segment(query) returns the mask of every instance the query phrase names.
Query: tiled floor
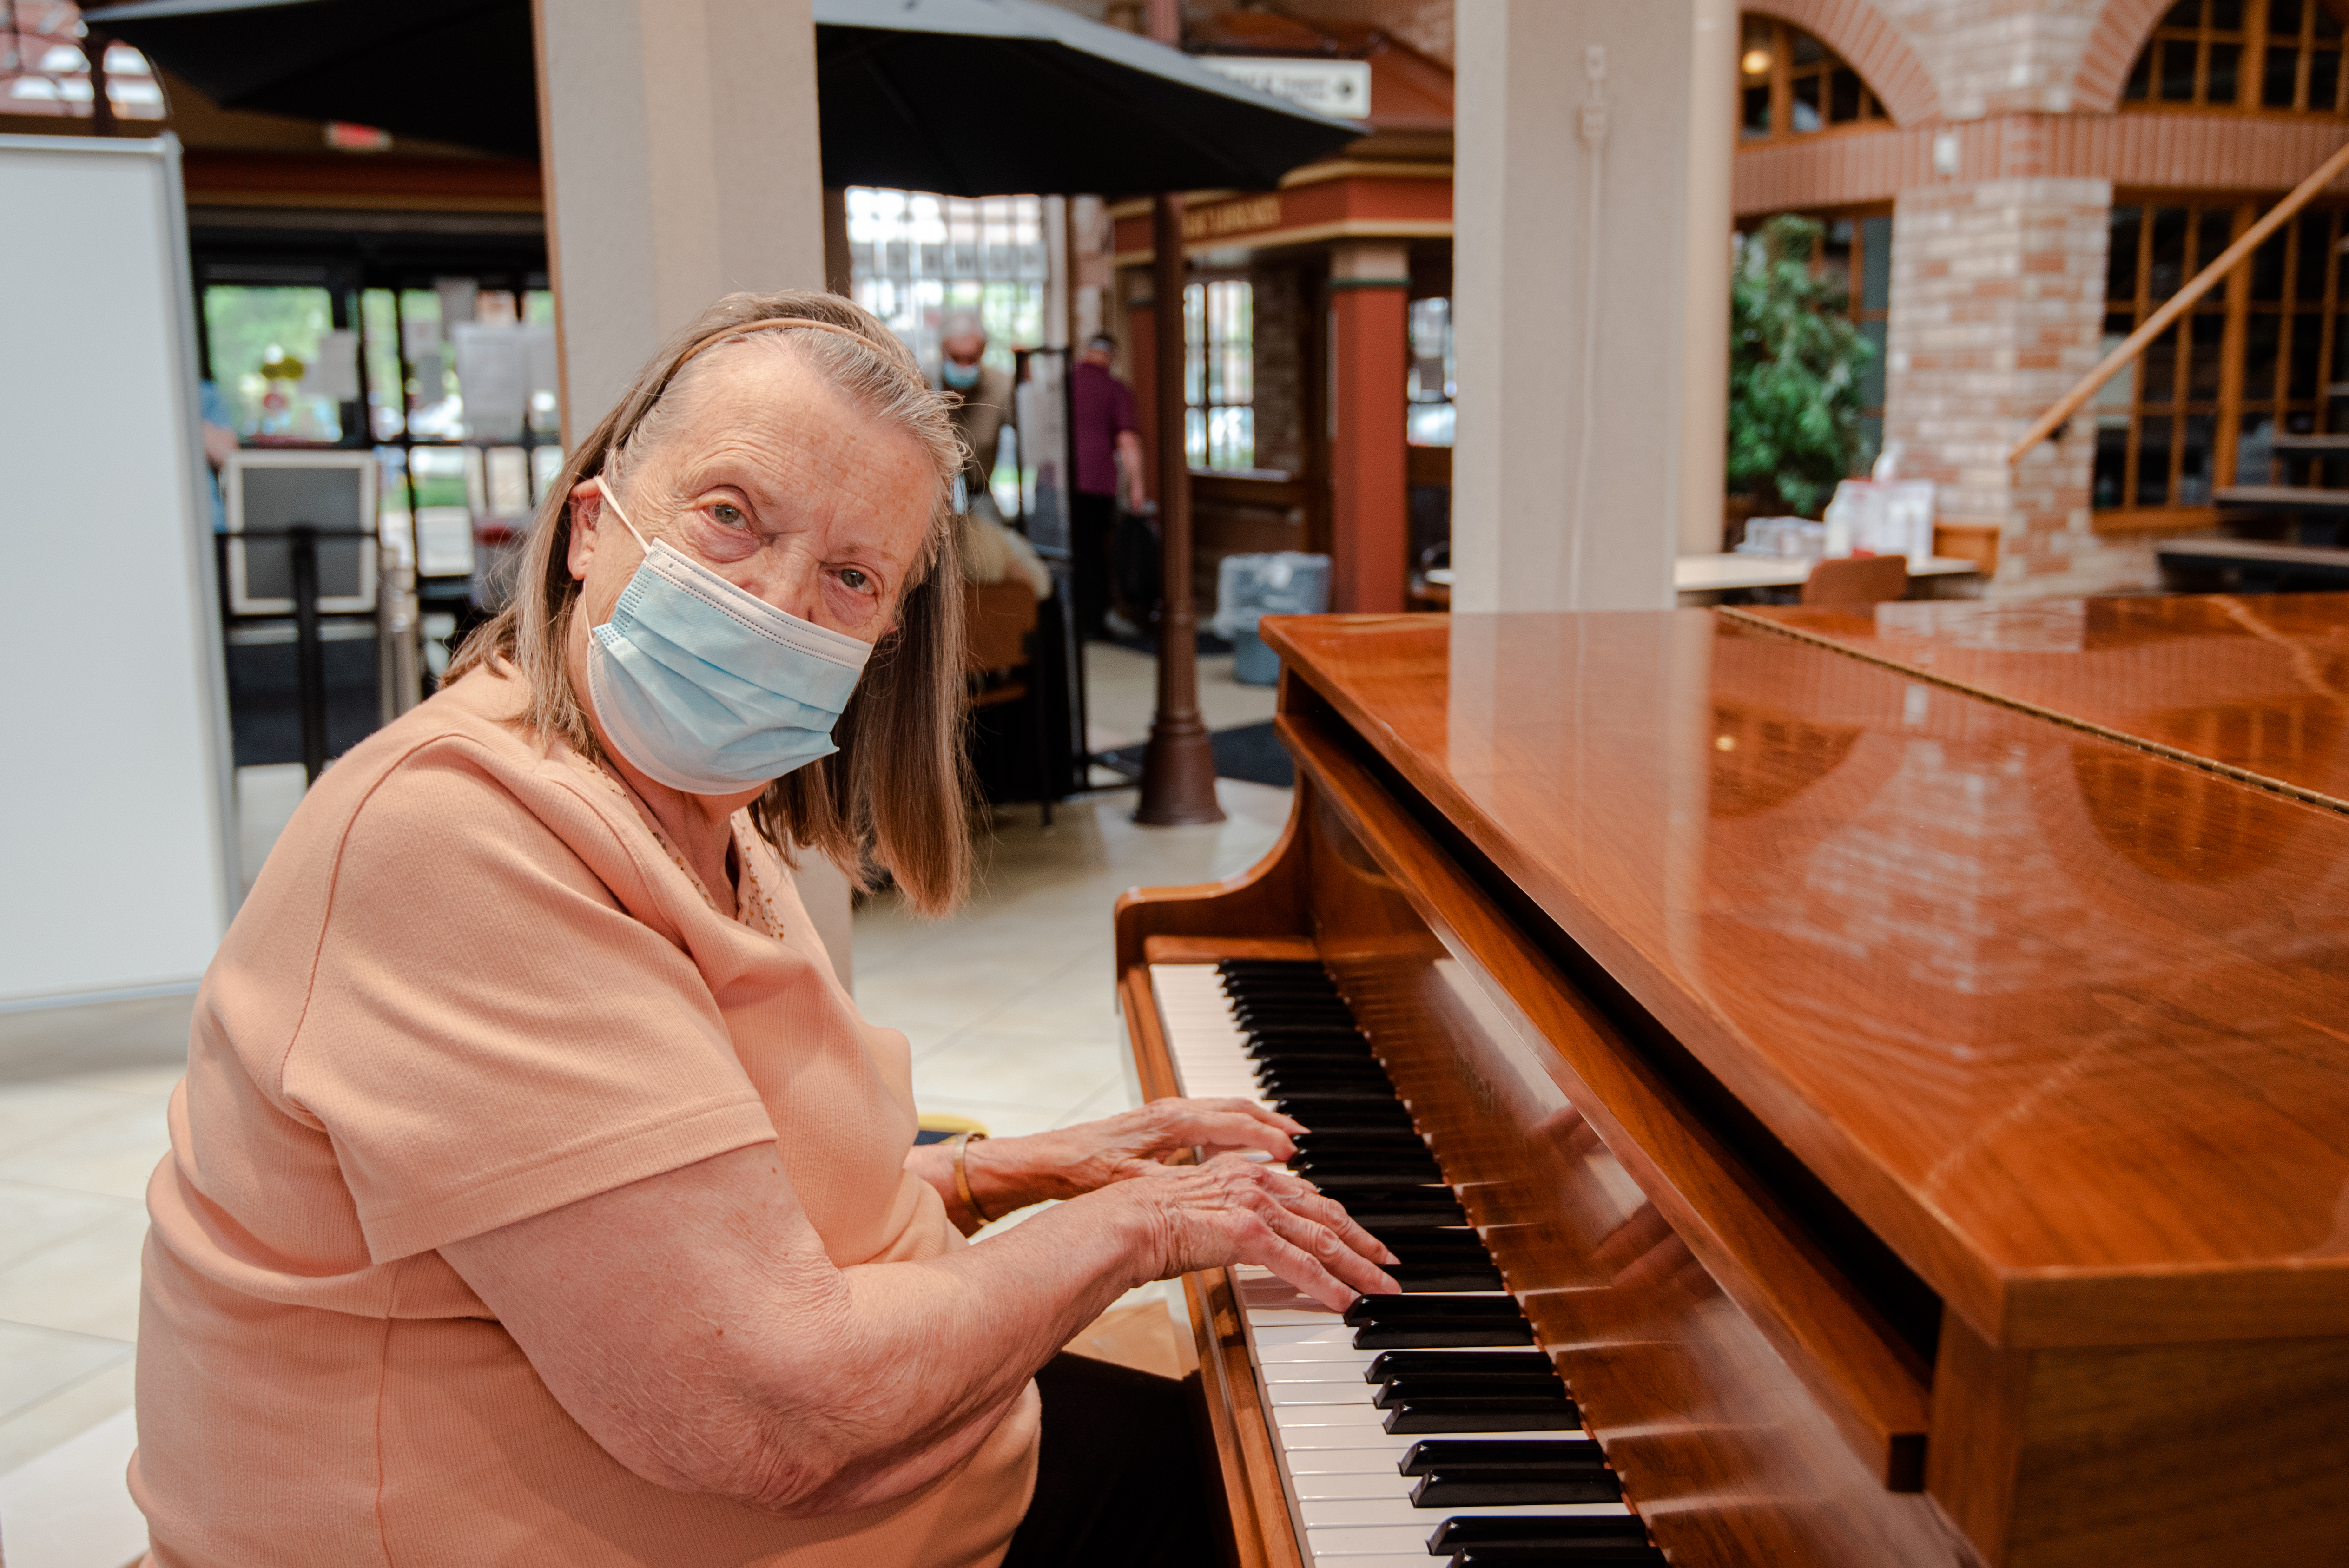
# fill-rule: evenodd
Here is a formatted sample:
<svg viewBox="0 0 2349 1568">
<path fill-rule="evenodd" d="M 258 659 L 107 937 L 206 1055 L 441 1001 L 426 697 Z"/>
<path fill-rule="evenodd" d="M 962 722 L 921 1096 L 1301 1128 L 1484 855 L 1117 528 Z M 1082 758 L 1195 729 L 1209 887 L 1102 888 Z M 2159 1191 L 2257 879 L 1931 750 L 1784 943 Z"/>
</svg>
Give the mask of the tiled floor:
<svg viewBox="0 0 2349 1568">
<path fill-rule="evenodd" d="M 1126 886 L 1209 882 L 1247 869 L 1272 845 L 1288 813 L 1287 791 L 1225 780 L 1226 823 L 1185 829 L 1143 829 L 1132 823 L 1133 791 L 1110 791 L 1064 804 L 1048 830 L 1027 805 L 998 812 L 971 906 L 947 923 L 918 922 L 885 893 L 856 914 L 856 993 L 866 1016 L 912 1037 L 916 1098 L 925 1109 L 969 1115 L 1006 1136 L 1107 1114 L 1132 1103 L 1133 1090 L 1112 1002 L 1110 910 Z M 28 1462 L 86 1454 L 102 1496 L 117 1485 L 128 1427 L 112 1419 L 129 1408 L 145 1180 L 165 1149 L 164 1103 L 182 1065 L 191 998 L 177 997 L 0 1015 L 0 1501 L 56 1492 L 55 1479 Z M 1106 745 L 1146 736 L 1154 676 L 1146 657 L 1096 646 L 1092 718 Z M 244 782 L 248 879 L 298 793 L 298 782 L 274 774 Z M 1227 670 L 1203 660 L 1202 704 L 1214 728 L 1268 717 L 1272 694 L 1230 684 Z M 63 1554 L 61 1568 L 116 1568 L 119 1556 L 84 1561 Z"/>
<path fill-rule="evenodd" d="M 1156 659 L 1113 644 L 1089 644 L 1086 650 L 1088 741 L 1095 753 L 1146 741 L 1155 700 Z M 1198 662 L 1198 699 L 1203 720 L 1212 731 L 1264 722 L 1274 716 L 1275 687 L 1240 685 L 1232 679 L 1233 655 L 1203 655 Z"/>
</svg>

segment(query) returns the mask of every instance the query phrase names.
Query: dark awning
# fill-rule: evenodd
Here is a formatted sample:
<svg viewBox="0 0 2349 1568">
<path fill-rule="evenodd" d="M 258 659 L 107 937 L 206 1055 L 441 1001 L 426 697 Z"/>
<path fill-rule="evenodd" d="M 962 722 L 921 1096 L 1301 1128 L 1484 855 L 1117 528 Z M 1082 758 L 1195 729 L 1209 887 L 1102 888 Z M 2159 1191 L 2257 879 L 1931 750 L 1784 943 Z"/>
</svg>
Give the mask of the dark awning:
<svg viewBox="0 0 2349 1568">
<path fill-rule="evenodd" d="M 1223 77 L 1177 51 L 1034 0 L 814 0 L 824 183 L 895 186 L 958 195 L 1271 187 L 1287 170 L 1333 152 L 1363 131 L 1351 122 L 1329 119 Z M 88 23 L 123 39 L 226 106 L 360 123 L 517 157 L 537 154 L 536 70 L 527 0 L 137 0 L 84 12 Z"/>
</svg>

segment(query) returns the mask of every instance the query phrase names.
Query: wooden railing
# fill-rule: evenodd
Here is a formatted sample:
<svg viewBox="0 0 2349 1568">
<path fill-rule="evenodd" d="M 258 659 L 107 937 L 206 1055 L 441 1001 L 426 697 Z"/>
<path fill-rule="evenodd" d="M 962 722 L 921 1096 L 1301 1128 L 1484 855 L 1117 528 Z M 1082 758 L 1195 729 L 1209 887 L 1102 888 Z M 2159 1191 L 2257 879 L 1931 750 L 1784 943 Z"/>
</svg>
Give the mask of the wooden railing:
<svg viewBox="0 0 2349 1568">
<path fill-rule="evenodd" d="M 2349 144 L 2345 144 L 2142 324 L 2101 363 L 2037 419 L 2006 456 L 2012 465 L 2063 427 L 2112 377 L 2138 356 L 2178 318 L 2345 170 L 2349 170 Z"/>
</svg>

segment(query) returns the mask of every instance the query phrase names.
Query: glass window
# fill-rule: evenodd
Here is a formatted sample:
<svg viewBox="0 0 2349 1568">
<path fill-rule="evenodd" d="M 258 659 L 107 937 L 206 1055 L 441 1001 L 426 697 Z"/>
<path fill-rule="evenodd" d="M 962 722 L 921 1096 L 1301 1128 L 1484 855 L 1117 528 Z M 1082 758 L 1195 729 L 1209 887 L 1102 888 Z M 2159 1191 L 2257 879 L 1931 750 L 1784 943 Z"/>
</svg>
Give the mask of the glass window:
<svg viewBox="0 0 2349 1568">
<path fill-rule="evenodd" d="M 1740 138 L 1746 142 L 1800 137 L 1854 124 L 1889 124 L 1889 119 L 1857 71 L 1814 36 L 1793 25 L 1758 15 L 1747 15 L 1742 24 L 1740 64 Z"/>
<path fill-rule="evenodd" d="M 2168 11 L 2147 39 L 2123 88 L 2124 106 L 2213 107 L 2294 113 L 2342 113 L 2344 108 L 2340 0 L 2182 0 Z"/>
<path fill-rule="evenodd" d="M 888 189 L 852 187 L 845 191 L 854 297 L 897 333 L 935 377 L 939 363 L 938 327 L 947 313 L 965 309 L 978 313 L 989 333 L 986 362 L 1011 372 L 1017 349 L 1040 346 L 1050 264 L 1044 236 L 1041 198 L 1030 195 L 968 199 Z"/>
<path fill-rule="evenodd" d="M 1194 468 L 1247 469 L 1255 467 L 1253 288 L 1247 280 L 1226 279 L 1190 284 L 1185 289 L 1186 441 L 1187 461 Z"/>
<path fill-rule="evenodd" d="M 1815 214 L 1825 227 L 1814 262 L 1816 269 L 1833 275 L 1846 290 L 1845 313 L 1875 351 L 1861 373 L 1860 438 L 1854 454 L 1854 476 L 1868 474 L 1882 447 L 1887 389 L 1886 374 L 1889 331 L 1893 219 L 1881 210 L 1838 216 Z"/>
<path fill-rule="evenodd" d="M 235 416 L 238 435 L 332 444 L 341 438 L 340 409 L 335 400 L 312 390 L 305 382 L 318 356 L 321 337 L 333 328 L 333 295 L 327 288 L 209 285 L 204 290 L 205 327 L 210 354 L 208 373 Z"/>
<path fill-rule="evenodd" d="M 2278 436 L 2328 433 L 2330 397 L 2341 380 L 2337 247 L 2344 234 L 2338 210 L 2311 208 L 2269 240 L 2234 276 L 2214 290 L 2099 394 L 2095 403 L 2097 441 L 2091 500 L 2101 511 L 2209 506 L 2219 485 L 2275 483 L 2274 464 L 2305 456 L 2274 449 Z M 2113 210 L 2104 348 L 2108 353 L 2160 304 L 2226 248 L 2255 218 L 2252 202 L 2188 208 L 2122 197 Z M 2271 0 L 2266 24 L 2278 26 L 2278 5 Z M 2259 0 L 2251 0 L 2242 12 L 2256 17 Z M 2304 29 L 2305 9 L 2292 23 Z"/>
<path fill-rule="evenodd" d="M 1408 321 L 1410 356 L 1407 387 L 1407 441 L 1413 446 L 1449 447 L 1454 444 L 1456 371 L 1454 329 L 1449 298 L 1426 298 L 1411 302 Z"/>
</svg>

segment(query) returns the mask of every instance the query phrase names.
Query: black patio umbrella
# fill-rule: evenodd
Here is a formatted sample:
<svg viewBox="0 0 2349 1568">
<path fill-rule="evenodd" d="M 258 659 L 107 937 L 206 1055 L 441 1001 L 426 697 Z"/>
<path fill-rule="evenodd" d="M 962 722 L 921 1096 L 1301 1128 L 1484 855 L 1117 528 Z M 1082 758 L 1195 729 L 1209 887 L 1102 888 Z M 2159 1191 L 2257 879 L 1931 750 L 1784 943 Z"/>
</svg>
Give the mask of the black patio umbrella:
<svg viewBox="0 0 2349 1568">
<path fill-rule="evenodd" d="M 1216 74 L 1183 54 L 1036 0 L 814 0 L 825 185 L 879 185 L 963 195 L 1271 187 L 1287 170 L 1329 154 L 1362 133 L 1359 126 L 1311 113 Z M 89 23 L 129 43 L 226 106 L 363 123 L 510 156 L 535 157 L 538 139 L 534 57 L 529 0 L 139 0 L 85 11 Z"/>
</svg>

